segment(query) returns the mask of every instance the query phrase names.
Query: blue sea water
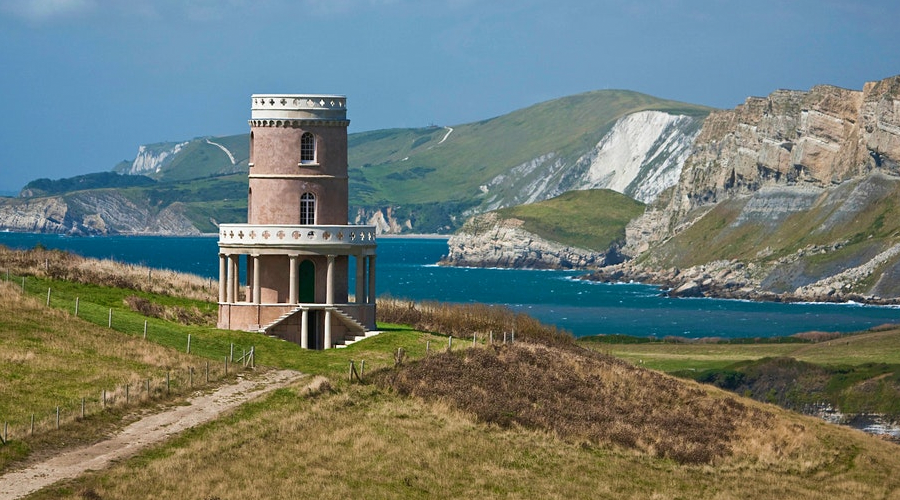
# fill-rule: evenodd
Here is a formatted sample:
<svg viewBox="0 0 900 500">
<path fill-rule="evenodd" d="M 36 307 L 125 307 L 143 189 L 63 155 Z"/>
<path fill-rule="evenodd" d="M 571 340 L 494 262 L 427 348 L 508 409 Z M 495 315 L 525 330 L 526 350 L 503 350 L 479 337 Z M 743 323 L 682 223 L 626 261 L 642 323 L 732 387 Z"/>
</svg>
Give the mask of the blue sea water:
<svg viewBox="0 0 900 500">
<path fill-rule="evenodd" d="M 640 284 L 601 284 L 574 279 L 579 272 L 451 268 L 434 265 L 447 250 L 446 241 L 441 239 L 381 238 L 378 242 L 376 273 L 378 296 L 460 303 L 475 302 L 504 305 L 571 332 L 577 336 L 614 333 L 640 336 L 727 337 L 765 337 L 789 335 L 812 330 L 848 332 L 900 321 L 900 309 L 852 304 L 785 304 L 713 299 L 674 299 L 663 296 L 657 287 Z M 45 247 L 70 251 L 77 254 L 193 273 L 218 279 L 217 239 L 213 237 L 166 237 L 142 236 L 76 237 L 0 232 L 0 244 L 14 248 L 31 248 L 39 244 Z"/>
</svg>

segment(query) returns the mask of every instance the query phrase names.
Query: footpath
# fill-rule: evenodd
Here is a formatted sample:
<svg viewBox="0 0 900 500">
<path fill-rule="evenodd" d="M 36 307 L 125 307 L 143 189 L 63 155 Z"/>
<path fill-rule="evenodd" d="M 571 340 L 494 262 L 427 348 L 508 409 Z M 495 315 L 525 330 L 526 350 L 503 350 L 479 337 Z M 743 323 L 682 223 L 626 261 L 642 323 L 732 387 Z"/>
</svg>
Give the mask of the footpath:
<svg viewBox="0 0 900 500">
<path fill-rule="evenodd" d="M 305 376 L 299 372 L 287 370 L 268 371 L 252 378 L 240 378 L 237 383 L 225 385 L 209 393 L 196 395 L 187 400 L 187 405 L 171 407 L 159 413 L 149 415 L 129 425 L 110 438 L 92 445 L 65 451 L 53 457 L 20 470 L 11 471 L 0 476 L 0 500 L 11 500 L 20 498 L 62 480 L 74 478 L 90 470 L 100 470 L 110 465 L 114 461 L 126 458 L 177 433 L 215 419 L 220 415 L 244 403 L 274 390 L 285 386 Z"/>
</svg>

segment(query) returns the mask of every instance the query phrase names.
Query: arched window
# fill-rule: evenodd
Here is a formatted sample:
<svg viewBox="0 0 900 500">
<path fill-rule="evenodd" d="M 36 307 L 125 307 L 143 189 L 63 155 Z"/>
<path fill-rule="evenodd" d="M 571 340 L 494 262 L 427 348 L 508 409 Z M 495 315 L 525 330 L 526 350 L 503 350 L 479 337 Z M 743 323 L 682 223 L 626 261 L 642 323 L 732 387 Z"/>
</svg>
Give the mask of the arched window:
<svg viewBox="0 0 900 500">
<path fill-rule="evenodd" d="M 308 131 L 302 134 L 300 142 L 301 152 L 300 163 L 314 163 L 316 159 L 316 140 L 314 135 Z"/>
<path fill-rule="evenodd" d="M 311 225 L 315 224 L 315 206 L 316 202 L 315 197 L 312 193 L 305 193 L 301 196 L 300 203 L 300 225 Z"/>
</svg>

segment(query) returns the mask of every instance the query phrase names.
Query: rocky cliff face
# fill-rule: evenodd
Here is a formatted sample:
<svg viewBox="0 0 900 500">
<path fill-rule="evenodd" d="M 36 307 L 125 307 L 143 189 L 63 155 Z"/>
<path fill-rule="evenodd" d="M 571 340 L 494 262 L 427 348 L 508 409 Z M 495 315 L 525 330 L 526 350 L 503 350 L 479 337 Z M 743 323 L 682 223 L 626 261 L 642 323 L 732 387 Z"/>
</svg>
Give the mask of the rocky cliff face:
<svg viewBox="0 0 900 500">
<path fill-rule="evenodd" d="M 615 259 L 616 252 L 595 252 L 585 249 L 562 245 L 539 237 L 523 229 L 523 221 L 514 218 L 506 219 L 502 218 L 495 212 L 490 212 L 469 219 L 460 231 L 448 239 L 449 253 L 440 264 L 467 267 L 489 267 L 545 269 L 593 269 L 609 264 L 607 259 Z"/>
<path fill-rule="evenodd" d="M 480 188 L 487 195 L 483 207 L 489 210 L 536 202 L 552 198 L 569 191 L 606 188 L 622 193 L 645 203 L 654 201 L 661 192 L 675 185 L 692 144 L 700 130 L 702 119 L 657 111 L 642 111 L 627 115 L 616 121 L 611 130 L 596 144 L 573 162 L 567 161 L 558 154 L 551 152 L 514 167 L 508 172 L 497 176 Z"/>
<path fill-rule="evenodd" d="M 78 192 L 71 195 L 14 200 L 0 205 L 0 228 L 13 231 L 85 235 L 129 234 L 138 233 L 173 235 L 199 234 L 198 230 L 183 213 L 182 206 L 176 203 L 156 212 L 145 203 L 137 203 L 111 190 Z"/>
<path fill-rule="evenodd" d="M 127 175 L 150 175 L 160 173 L 164 167 L 171 163 L 177 156 L 180 151 L 189 143 L 189 141 L 178 143 L 160 143 L 140 146 L 135 159 L 131 162 L 124 162 L 115 168 L 116 172 Z"/>
<path fill-rule="evenodd" d="M 825 85 L 815 87 L 809 91 L 777 91 L 765 98 L 752 97 L 733 110 L 715 111 L 708 116 L 693 146 L 693 152 L 684 164 L 680 179 L 667 203 L 651 210 L 646 218 L 637 221 L 629 239 L 629 249 L 634 253 L 677 232 L 701 210 L 706 209 L 725 199 L 753 195 L 766 186 L 805 186 L 824 187 L 836 185 L 875 170 L 894 175 L 900 174 L 900 100 L 900 75 L 880 81 L 867 83 L 862 91 L 850 90 Z"/>
<path fill-rule="evenodd" d="M 822 85 L 807 91 L 777 91 L 765 98 L 751 98 L 733 110 L 714 112 L 708 117 L 683 168 L 678 184 L 628 227 L 626 254 L 641 257 L 642 266 L 624 266 L 632 272 L 660 271 L 657 280 L 683 292 L 723 294 L 722 283 L 703 269 L 731 270 L 742 269 L 741 273 L 731 273 L 732 289 L 749 289 L 799 300 L 866 300 L 878 302 L 900 294 L 888 277 L 900 274 L 897 198 L 900 193 L 900 76 L 866 84 L 861 92 Z M 747 274 L 748 265 L 753 264 L 754 272 Z"/>
</svg>

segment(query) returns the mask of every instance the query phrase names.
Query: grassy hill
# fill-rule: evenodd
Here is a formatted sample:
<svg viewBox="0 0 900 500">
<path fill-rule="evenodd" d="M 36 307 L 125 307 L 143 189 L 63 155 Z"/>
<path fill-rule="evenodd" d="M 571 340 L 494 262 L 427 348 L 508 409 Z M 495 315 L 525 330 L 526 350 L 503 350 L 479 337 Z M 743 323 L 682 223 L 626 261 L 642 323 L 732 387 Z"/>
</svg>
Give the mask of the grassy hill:
<svg viewBox="0 0 900 500">
<path fill-rule="evenodd" d="M 60 364 L 124 366 L 124 378 L 160 362 L 146 359 L 134 365 L 127 350 L 97 346 L 80 335 L 55 334 L 53 324 L 69 317 L 73 295 L 80 294 L 86 315 L 103 324 L 101 345 L 134 344 L 161 351 L 147 355 L 171 360 L 181 348 L 156 346 L 152 335 L 145 342 L 136 329 L 146 318 L 154 329 L 194 335 L 197 342 L 251 341 L 258 349 L 258 364 L 298 368 L 328 379 L 280 390 L 217 421 L 192 430 L 111 467 L 41 491 L 30 498 L 226 498 L 252 496 L 295 497 L 314 491 L 317 498 L 528 497 L 613 498 L 832 497 L 888 498 L 900 491 L 896 445 L 692 382 L 678 380 L 581 348 L 555 334 L 540 342 L 470 347 L 470 341 L 456 343 L 452 352 L 438 352 L 442 337 L 388 324 L 384 334 L 345 349 L 315 352 L 257 334 L 221 331 L 145 317 L 122 302 L 125 296 L 137 294 L 166 305 L 189 299 L 171 296 L 183 290 L 204 294 L 203 286 L 175 287 L 164 282 L 147 282 L 145 270 L 129 268 L 107 273 L 94 260 L 74 264 L 62 254 L 37 250 L 26 256 L 4 255 L 4 263 L 32 274 L 27 297 L 19 297 L 11 281 L 4 295 L 16 305 L 0 311 L 6 327 L 2 341 L 17 346 L 16 362 L 3 365 L 11 380 L 31 369 L 32 386 L 16 397 L 42 397 L 71 382 L 55 375 Z M 345 382 L 348 360 L 368 361 L 362 384 Z M 455 323 L 482 322 L 487 315 L 439 310 Z M 105 329 L 106 308 L 115 308 L 115 328 Z M 43 304 L 45 284 L 55 289 L 50 310 Z M 427 310 L 399 307 L 406 314 L 417 309 L 420 320 L 433 321 Z M 830 356 L 852 353 L 852 349 L 833 344 Z M 84 389 L 96 392 L 102 382 Z M 53 355 L 48 350 L 74 352 Z"/>
<path fill-rule="evenodd" d="M 587 190 L 583 191 L 571 191 L 555 198 L 541 202 L 502 209 L 496 212 L 503 219 L 514 218 L 524 221 L 524 229 L 545 239 L 590 250 L 605 251 L 614 243 L 624 241 L 626 224 L 642 213 L 644 205 L 626 196 L 611 190 Z"/>
<path fill-rule="evenodd" d="M 630 91 L 602 90 L 556 99 L 476 123 L 408 129 L 391 129 L 349 134 L 349 208 L 364 221 L 378 211 L 389 214 L 402 226 L 408 221 L 414 232 L 449 233 L 461 226 L 469 213 L 481 211 L 486 205 L 509 206 L 521 203 L 521 183 L 559 187 L 565 192 L 580 172 L 570 171 L 576 159 L 588 153 L 623 115 L 650 109 L 704 118 L 710 108 L 665 100 Z M 71 179 L 34 181 L 34 196 L 66 196 L 75 192 L 100 190 L 97 203 L 102 203 L 103 189 L 127 189 L 127 196 L 143 210 L 153 214 L 174 204 L 184 204 L 190 221 L 202 232 L 211 232 L 214 221 L 239 222 L 245 220 L 249 140 L 248 134 L 223 137 L 202 137 L 178 143 L 170 142 L 142 146 L 137 159 L 120 163 L 113 171 L 149 177 L 158 182 L 124 186 L 122 176 L 94 174 Z M 527 173 L 511 169 L 529 162 L 537 162 Z M 498 181 L 487 194 L 484 185 L 499 178 L 506 181 Z M 91 215 L 90 205 L 76 209 Z M 133 228 L 115 229 L 127 232 Z"/>
<path fill-rule="evenodd" d="M 572 159 L 593 147 L 610 129 L 617 119 L 630 113 L 647 110 L 657 110 L 705 117 L 710 108 L 660 99 L 635 92 L 620 90 L 601 90 L 552 100 L 480 122 L 453 126 L 451 134 L 448 127 L 387 130 L 355 134 L 350 137 L 350 177 L 354 180 L 351 192 L 351 204 L 366 206 L 378 206 L 388 203 L 402 205 L 440 202 L 475 203 L 483 196 L 479 186 L 521 164 L 550 153 L 564 159 Z"/>
</svg>

